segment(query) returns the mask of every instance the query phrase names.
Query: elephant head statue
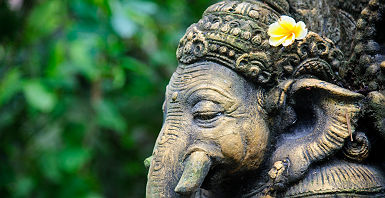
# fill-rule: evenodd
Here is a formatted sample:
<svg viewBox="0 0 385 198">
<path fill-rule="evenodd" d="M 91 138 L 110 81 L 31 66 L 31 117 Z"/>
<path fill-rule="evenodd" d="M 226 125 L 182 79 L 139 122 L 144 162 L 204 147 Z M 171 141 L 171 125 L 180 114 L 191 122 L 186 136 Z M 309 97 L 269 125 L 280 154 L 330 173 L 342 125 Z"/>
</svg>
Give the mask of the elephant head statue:
<svg viewBox="0 0 385 198">
<path fill-rule="evenodd" d="M 148 182 L 146 189 L 146 198 L 187 197 L 289 197 L 340 195 L 385 195 L 385 180 L 382 166 L 385 157 L 369 156 L 370 148 L 383 149 L 384 134 L 383 111 L 385 104 L 385 98 L 381 92 L 361 93 L 350 90 L 342 69 L 349 63 L 340 49 L 332 40 L 314 32 L 309 32 L 306 37 L 286 47 L 274 47 L 269 44 L 267 28 L 283 15 L 290 15 L 290 5 L 286 0 L 240 1 L 222 1 L 209 7 L 199 22 L 190 26 L 178 45 L 177 54 L 179 64 L 167 87 L 163 107 L 164 121 L 149 162 Z M 362 125 L 363 122 L 372 122 L 373 126 Z M 378 138 L 372 146 L 371 138 Z"/>
</svg>

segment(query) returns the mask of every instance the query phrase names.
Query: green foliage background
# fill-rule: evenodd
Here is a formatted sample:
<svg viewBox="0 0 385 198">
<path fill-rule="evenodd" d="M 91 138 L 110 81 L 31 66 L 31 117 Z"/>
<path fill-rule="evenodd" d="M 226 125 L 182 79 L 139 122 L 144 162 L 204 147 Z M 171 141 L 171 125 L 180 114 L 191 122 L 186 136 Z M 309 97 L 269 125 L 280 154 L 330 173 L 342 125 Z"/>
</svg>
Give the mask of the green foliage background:
<svg viewBox="0 0 385 198">
<path fill-rule="evenodd" d="M 142 161 L 151 154 L 154 143 L 162 122 L 161 107 L 166 84 L 177 64 L 175 54 L 177 44 L 188 26 L 199 19 L 205 8 L 215 1 L 203 0 L 23 0 L 20 8 L 12 8 L 8 1 L 0 1 L 0 197 L 84 197 L 88 198 L 111 197 L 144 197 L 147 171 Z"/>
</svg>

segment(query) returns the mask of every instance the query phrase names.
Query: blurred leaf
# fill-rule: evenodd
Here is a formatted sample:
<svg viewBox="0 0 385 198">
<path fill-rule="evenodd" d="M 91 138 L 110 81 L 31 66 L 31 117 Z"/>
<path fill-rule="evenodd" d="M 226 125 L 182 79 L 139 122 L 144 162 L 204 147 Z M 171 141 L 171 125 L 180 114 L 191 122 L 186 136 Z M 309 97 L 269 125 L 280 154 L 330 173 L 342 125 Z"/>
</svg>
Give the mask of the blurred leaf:
<svg viewBox="0 0 385 198">
<path fill-rule="evenodd" d="M 41 130 L 34 136 L 33 141 L 31 144 L 32 149 L 36 152 L 56 151 L 60 145 L 61 143 L 61 132 L 60 125 L 56 123 L 49 125 L 43 129 Z"/>
<path fill-rule="evenodd" d="M 113 84 L 114 88 L 119 89 L 117 88 L 122 88 L 124 85 L 126 79 L 124 71 L 121 67 L 114 67 L 112 70 L 113 80 Z"/>
<path fill-rule="evenodd" d="M 103 196 L 99 194 L 92 192 L 85 197 L 86 198 L 103 198 Z"/>
<path fill-rule="evenodd" d="M 28 195 L 34 186 L 34 183 L 32 179 L 27 177 L 23 177 L 18 179 L 15 185 L 15 192 L 16 196 L 20 197 L 24 197 Z"/>
<path fill-rule="evenodd" d="M 147 68 L 147 66 L 142 62 L 132 57 L 126 57 L 122 59 L 122 67 L 123 67 L 134 72 L 138 74 L 143 74 L 141 75 L 148 73 Z"/>
<path fill-rule="evenodd" d="M 89 160 L 90 156 L 90 152 L 82 148 L 66 148 L 68 149 L 64 149 L 59 155 L 60 164 L 63 169 L 64 170 L 70 173 L 70 172 L 74 172 L 77 171 Z"/>
<path fill-rule="evenodd" d="M 88 198 L 111 197 L 120 197 L 141 198 L 145 196 L 146 171 L 142 160 L 149 156 L 162 122 L 161 108 L 165 87 L 177 65 L 175 50 L 187 27 L 200 18 L 204 9 L 215 1 L 199 0 L 190 1 L 180 0 L 38 0 L 29 1 L 24 0 L 21 10 L 9 10 L 6 3 L 0 3 L 0 17 L 3 27 L 0 31 L 0 137 L 0 196 L 13 198 L 24 197 L 48 198 L 55 197 L 61 198 L 74 197 Z"/>
<path fill-rule="evenodd" d="M 112 20 L 112 25 L 115 31 L 123 38 L 129 38 L 134 34 L 136 33 L 137 29 L 137 27 L 135 23 L 134 23 L 127 17 L 122 14 L 114 14 Z"/>
<path fill-rule="evenodd" d="M 48 91 L 48 89 L 43 86 L 40 82 L 35 80 L 30 80 L 32 81 L 28 81 L 24 82 L 24 92 L 27 102 L 34 108 L 44 112 L 48 112 L 52 110 L 56 103 L 57 98 L 56 97 L 54 93 Z"/>
<path fill-rule="evenodd" d="M 59 166 L 59 162 L 58 157 L 55 152 L 47 152 L 49 153 L 45 153 L 40 156 L 39 161 L 40 169 L 41 169 L 43 173 L 45 178 L 55 182 L 60 182 L 61 175 L 60 173 Z"/>
<path fill-rule="evenodd" d="M 129 175 L 133 175 L 133 176 L 141 173 L 145 168 L 146 167 L 142 164 L 144 163 L 136 162 L 131 162 L 126 165 L 126 170 Z"/>
<path fill-rule="evenodd" d="M 103 127 L 110 129 L 115 130 L 118 132 L 122 132 L 126 130 L 126 125 L 124 120 L 116 108 L 113 104 L 109 102 L 104 100 L 104 101 L 99 102 L 96 107 L 98 119 L 99 124 Z"/>
<path fill-rule="evenodd" d="M 124 9 L 122 5 L 119 1 L 115 0 L 116 1 L 111 1 L 111 6 L 114 11 L 111 18 L 111 22 L 112 26 L 117 33 L 123 38 L 129 38 L 134 34 L 136 33 L 137 29 L 138 29 L 136 25 L 130 18 L 127 13 Z"/>
<path fill-rule="evenodd" d="M 96 38 L 91 35 L 83 35 L 82 34 L 83 38 L 72 42 L 72 44 L 70 50 L 70 60 L 72 64 L 69 64 L 68 67 L 74 67 L 87 77 L 92 80 L 96 79 L 98 77 L 99 73 L 97 66 L 97 65 L 93 64 L 97 55 L 96 39 Z"/>
<path fill-rule="evenodd" d="M 20 71 L 17 69 L 12 69 L 12 70 L 5 74 L 5 76 L 0 82 L 0 107 L 4 104 L 8 102 L 21 88 L 20 79 Z"/>
<path fill-rule="evenodd" d="M 34 8 L 30 14 L 28 18 L 27 24 L 28 32 L 27 38 L 29 38 L 29 40 L 33 40 L 37 39 L 42 36 L 46 36 L 54 31 L 62 25 L 63 25 L 63 18 L 66 16 L 65 7 L 64 1 L 58 0 L 51 0 L 47 1 L 43 1 Z"/>
<path fill-rule="evenodd" d="M 127 1 L 125 7 L 131 8 L 130 9 L 135 11 L 144 15 L 151 15 L 155 14 L 158 10 L 158 8 L 157 4 L 154 3 L 149 1 Z"/>
<path fill-rule="evenodd" d="M 66 57 L 65 58 L 66 52 L 66 47 L 64 42 L 62 41 L 57 41 L 52 47 L 52 48 L 48 61 L 48 66 L 46 72 L 48 76 L 57 77 L 58 77 L 62 74 L 59 73 L 59 68 L 64 61 Z"/>
</svg>

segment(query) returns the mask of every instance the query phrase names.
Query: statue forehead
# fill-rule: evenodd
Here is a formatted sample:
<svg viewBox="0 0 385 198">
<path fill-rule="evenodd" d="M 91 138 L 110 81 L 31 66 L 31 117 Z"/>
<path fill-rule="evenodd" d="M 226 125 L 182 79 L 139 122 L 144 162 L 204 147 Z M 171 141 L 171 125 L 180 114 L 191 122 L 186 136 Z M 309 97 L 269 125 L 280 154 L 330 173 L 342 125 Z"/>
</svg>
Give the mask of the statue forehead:
<svg viewBox="0 0 385 198">
<path fill-rule="evenodd" d="M 197 85 L 207 84 L 207 86 L 214 85 L 220 86 L 221 88 L 228 89 L 237 88 L 245 80 L 234 71 L 224 66 L 211 62 L 204 62 L 188 65 L 179 65 L 177 69 L 172 76 L 169 83 L 167 89 L 171 91 L 181 91 L 186 90 L 193 87 Z"/>
<path fill-rule="evenodd" d="M 232 70 L 222 65 L 216 63 L 210 62 L 204 62 L 188 65 L 179 65 L 177 69 L 172 76 L 168 85 L 166 89 L 166 100 L 167 100 L 174 104 L 179 104 L 183 98 L 187 98 L 190 93 L 199 89 L 209 89 L 224 95 L 233 97 L 233 99 L 242 97 L 246 94 L 247 82 L 244 78 Z"/>
</svg>

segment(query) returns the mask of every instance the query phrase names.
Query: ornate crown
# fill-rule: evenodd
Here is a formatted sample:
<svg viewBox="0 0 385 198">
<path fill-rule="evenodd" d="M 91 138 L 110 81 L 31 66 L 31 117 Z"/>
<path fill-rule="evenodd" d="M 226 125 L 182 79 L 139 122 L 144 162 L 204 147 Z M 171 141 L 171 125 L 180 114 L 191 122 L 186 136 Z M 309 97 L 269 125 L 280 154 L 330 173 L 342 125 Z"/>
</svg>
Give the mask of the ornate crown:
<svg viewBox="0 0 385 198">
<path fill-rule="evenodd" d="M 263 85 L 274 85 L 280 80 L 287 78 L 296 77 L 303 75 L 311 75 L 324 80 L 330 81 L 335 83 L 340 80 L 338 73 L 338 68 L 343 60 L 343 55 L 341 51 L 337 49 L 332 41 L 310 32 L 304 40 L 298 41 L 289 47 L 283 48 L 270 46 L 268 41 L 269 37 L 267 31 L 269 25 L 277 21 L 282 13 L 287 14 L 288 8 L 287 2 L 283 0 L 277 1 L 226 1 L 220 2 L 211 6 L 204 12 L 203 17 L 199 22 L 192 25 L 188 28 L 185 35 L 180 41 L 177 51 L 177 57 L 180 63 L 185 64 L 190 64 L 195 62 L 204 60 L 213 61 L 224 65 L 240 73 L 246 77 Z"/>
</svg>

